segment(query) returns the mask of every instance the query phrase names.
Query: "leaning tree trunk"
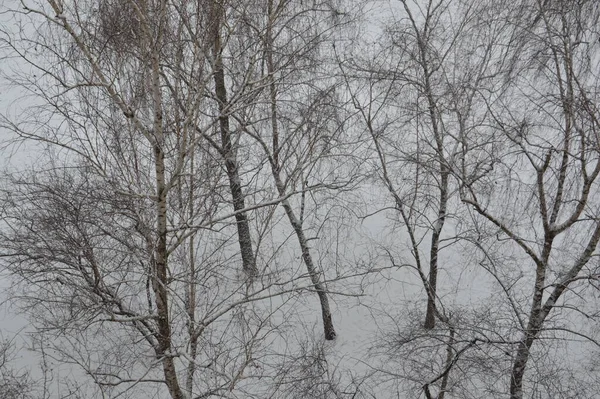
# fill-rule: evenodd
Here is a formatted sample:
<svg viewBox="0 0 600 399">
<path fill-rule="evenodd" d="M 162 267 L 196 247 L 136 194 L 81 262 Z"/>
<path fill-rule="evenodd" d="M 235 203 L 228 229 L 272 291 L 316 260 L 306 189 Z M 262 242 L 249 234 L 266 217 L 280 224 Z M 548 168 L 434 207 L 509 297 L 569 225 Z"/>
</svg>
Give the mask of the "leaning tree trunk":
<svg viewBox="0 0 600 399">
<path fill-rule="evenodd" d="M 304 233 L 301 221 L 297 218 L 287 198 L 281 202 L 296 235 L 302 252 L 302 257 L 315 290 L 319 298 L 325 338 L 327 340 L 334 340 L 337 335 L 334 327 L 327 293 L 320 277 L 320 273 L 316 268 L 313 261 L 305 234 Z M 282 198 L 286 195 L 285 190 L 279 176 L 275 176 L 279 194 Z"/>
<path fill-rule="evenodd" d="M 279 195 L 282 197 L 286 197 L 286 189 L 281 179 L 280 172 L 281 168 L 279 156 L 280 150 L 277 105 L 277 93 L 275 81 L 275 69 L 273 57 L 273 24 L 275 11 L 273 5 L 273 0 L 268 0 L 267 7 L 267 12 L 269 19 L 265 37 L 266 41 L 266 61 L 269 80 L 269 90 L 272 131 L 272 154 L 270 157 L 270 161 L 272 172 Z M 337 336 L 333 323 L 327 292 L 321 280 L 320 273 L 316 268 L 312 258 L 306 237 L 303 230 L 302 223 L 295 214 L 288 200 L 284 199 L 281 203 L 297 237 L 302 253 L 302 257 L 314 288 L 317 293 L 320 303 L 324 332 L 325 340 L 334 340 Z"/>
<path fill-rule="evenodd" d="M 250 229 L 246 212 L 242 212 L 245 207 L 245 196 L 243 192 L 236 152 L 233 145 L 230 127 L 227 93 L 225 81 L 225 76 L 221 53 L 221 43 L 218 22 L 216 22 L 214 43 L 215 61 L 214 80 L 216 96 L 218 101 L 219 111 L 219 126 L 221 138 L 221 152 L 225 163 L 234 209 L 243 270 L 250 277 L 256 277 L 258 273 L 251 237 Z"/>
</svg>

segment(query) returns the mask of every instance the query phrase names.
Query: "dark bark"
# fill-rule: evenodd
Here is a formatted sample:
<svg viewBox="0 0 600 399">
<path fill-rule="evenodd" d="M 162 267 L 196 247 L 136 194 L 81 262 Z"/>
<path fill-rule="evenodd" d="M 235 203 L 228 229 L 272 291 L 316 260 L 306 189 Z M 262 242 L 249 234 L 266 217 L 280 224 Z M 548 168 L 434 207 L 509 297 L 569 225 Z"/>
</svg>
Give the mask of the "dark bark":
<svg viewBox="0 0 600 399">
<path fill-rule="evenodd" d="M 256 277 L 258 273 L 252 242 L 250 229 L 246 212 L 238 212 L 245 208 L 245 197 L 239 172 L 239 166 L 237 160 L 237 155 L 233 145 L 228 112 L 228 101 L 224 70 L 221 55 L 220 35 L 217 28 L 215 35 L 215 66 L 214 77 L 215 91 L 218 102 L 219 110 L 219 124 L 221 139 L 221 148 L 226 168 L 235 214 L 239 245 L 242 259 L 242 267 L 245 273 L 250 277 Z"/>
<path fill-rule="evenodd" d="M 302 253 L 302 257 L 316 292 L 319 298 L 321 309 L 325 340 L 334 340 L 337 335 L 334 327 L 327 294 L 326 290 L 321 281 L 320 274 L 317 270 L 313 262 L 304 232 L 301 224 L 295 215 L 288 201 L 286 200 L 282 202 L 282 204 L 296 234 Z"/>
</svg>

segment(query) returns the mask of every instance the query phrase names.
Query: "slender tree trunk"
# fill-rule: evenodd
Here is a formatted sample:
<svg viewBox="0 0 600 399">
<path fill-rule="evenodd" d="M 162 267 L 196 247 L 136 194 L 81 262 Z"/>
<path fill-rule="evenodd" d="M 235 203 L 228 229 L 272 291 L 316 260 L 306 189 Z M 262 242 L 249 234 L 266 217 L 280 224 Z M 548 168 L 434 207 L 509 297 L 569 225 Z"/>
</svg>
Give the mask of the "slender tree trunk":
<svg viewBox="0 0 600 399">
<path fill-rule="evenodd" d="M 427 14 L 424 28 L 420 30 L 406 1 L 402 0 L 403 6 L 409 17 L 416 37 L 419 55 L 418 62 L 423 73 L 423 93 L 427 100 L 427 109 L 435 142 L 437 161 L 439 165 L 440 180 L 439 191 L 439 205 L 437 213 L 437 219 L 433 228 L 430 250 L 430 265 L 427 294 L 427 307 L 424 328 L 431 329 L 435 328 L 436 317 L 438 313 L 436 307 L 437 287 L 439 244 L 441 235 L 445 222 L 447 211 L 449 172 L 444 153 L 443 133 L 438 118 L 438 113 L 431 80 L 433 73 L 431 69 L 431 61 L 428 52 L 429 46 L 427 32 L 430 28 L 431 15 Z"/>
<path fill-rule="evenodd" d="M 288 200 L 283 200 L 282 205 L 295 232 L 302 252 L 302 257 L 320 302 L 324 333 L 326 340 L 334 340 L 337 335 L 333 323 L 327 292 L 321 281 L 320 274 L 316 268 L 313 261 L 305 234 L 301 223 L 296 216 Z M 276 178 L 280 196 L 284 196 L 285 192 L 279 178 Z"/>
<path fill-rule="evenodd" d="M 182 392 L 180 388 L 171 350 L 171 331 L 168 300 L 167 249 L 167 197 L 165 181 L 165 176 L 164 153 L 160 145 L 156 144 L 154 149 L 155 157 L 157 192 L 157 230 L 158 240 L 155 251 L 155 275 L 152 280 L 156 303 L 158 316 L 158 349 L 157 354 L 162 360 L 163 368 L 167 387 L 173 399 L 179 399 L 183 398 Z"/>
<path fill-rule="evenodd" d="M 445 223 L 447 210 L 448 194 L 449 172 L 443 152 L 443 140 L 437 119 L 435 109 L 435 102 L 431 91 L 428 67 L 424 65 L 424 71 L 426 75 L 425 82 L 425 87 L 428 100 L 428 107 L 437 149 L 437 156 L 439 164 L 440 179 L 439 192 L 439 204 L 436 221 L 433 228 L 430 250 L 430 261 L 428 297 L 426 315 L 424 326 L 427 330 L 435 328 L 436 313 L 437 281 L 440 237 Z"/>
<path fill-rule="evenodd" d="M 156 143 L 154 147 L 157 200 L 156 204 L 157 224 L 157 243 L 154 256 L 155 270 L 155 275 L 152 282 L 156 302 L 158 317 L 158 355 L 162 360 L 166 384 L 173 399 L 183 398 L 181 390 L 178 382 L 177 375 L 171 351 L 171 331 L 168 300 L 167 245 L 167 191 L 165 181 L 165 171 L 164 152 L 162 148 L 164 141 L 162 130 L 162 112 L 160 103 L 155 105 L 156 110 L 155 121 L 155 127 Z"/>
<path fill-rule="evenodd" d="M 272 156 L 271 165 L 272 171 L 278 192 L 281 197 L 286 196 L 286 188 L 281 180 L 279 154 L 280 150 L 279 145 L 279 132 L 277 110 L 277 91 L 275 81 L 275 68 L 273 58 L 273 41 L 272 30 L 273 22 L 276 17 L 273 5 L 273 0 L 268 0 L 267 9 L 269 19 L 266 34 L 266 46 L 267 70 L 269 77 L 269 88 L 272 130 Z M 320 275 L 315 266 L 311 255 L 309 246 L 303 230 L 302 223 L 295 214 L 288 200 L 283 200 L 282 205 L 297 237 L 302 253 L 302 257 L 320 302 L 321 311 L 324 331 L 325 340 L 334 340 L 337 335 L 334 327 L 327 293 L 325 288 L 321 281 Z"/>
<path fill-rule="evenodd" d="M 196 370 L 196 363 L 198 343 L 198 338 L 196 335 L 196 281 L 195 255 L 195 244 L 194 246 L 195 235 L 192 235 L 189 239 L 187 256 L 188 260 L 188 276 L 186 298 L 187 326 L 187 330 L 190 341 L 189 344 L 189 362 L 188 362 L 185 388 L 188 398 L 192 398 L 193 390 L 193 383 Z M 189 207 L 188 215 L 192 220 L 195 211 L 193 198 L 195 187 L 193 178 L 190 178 L 189 183 L 188 199 Z M 195 161 L 194 152 L 190 152 L 190 167 L 189 165 L 190 176 L 194 176 L 195 170 Z M 181 206 L 183 210 L 183 201 L 181 201 Z M 193 134 L 191 140 L 194 140 Z"/>
<path fill-rule="evenodd" d="M 154 114 L 153 129 L 153 136 L 156 188 L 156 235 L 157 241 L 154 253 L 154 270 L 155 274 L 152 279 L 152 285 L 155 297 L 157 310 L 158 336 L 157 356 L 162 362 L 165 381 L 170 394 L 173 399 L 183 399 L 184 395 L 180 387 L 172 353 L 172 340 L 169 310 L 168 291 L 168 262 L 167 237 L 168 233 L 167 216 L 167 203 L 168 189 L 166 184 L 164 147 L 165 143 L 163 124 L 162 98 L 160 80 L 160 68 L 159 49 L 154 47 L 150 56 L 151 68 L 151 88 Z M 153 45 L 157 48 L 163 39 L 163 31 L 159 30 L 156 41 Z M 166 2 L 161 2 L 160 18 L 165 15 Z"/>
<path fill-rule="evenodd" d="M 157 226 L 157 242 L 154 254 L 154 270 L 155 274 L 151 280 L 156 302 L 158 317 L 158 345 L 157 356 L 161 358 L 167 387 L 173 399 L 182 399 L 183 395 L 179 384 L 171 350 L 172 344 L 168 297 L 168 281 L 167 264 L 168 260 L 167 241 L 167 192 L 165 172 L 165 155 L 163 150 L 164 142 L 164 134 L 162 126 L 162 107 L 160 95 L 158 68 L 158 56 L 153 62 L 153 92 L 155 113 L 154 118 L 154 134 L 155 140 L 154 149 L 157 199 L 156 204 Z"/>
<path fill-rule="evenodd" d="M 245 273 L 252 278 L 258 276 L 258 271 L 256 263 L 248 220 L 246 212 L 238 212 L 245 208 L 245 197 L 239 172 L 239 168 L 236 151 L 233 145 L 230 129 L 230 123 L 228 113 L 228 103 L 224 69 L 221 54 L 221 43 L 218 22 L 215 31 L 214 45 L 215 61 L 214 82 L 216 95 L 220 112 L 219 123 L 221 138 L 222 154 L 224 158 L 234 209 L 238 235 L 238 239 L 242 258 L 242 266 Z"/>
<path fill-rule="evenodd" d="M 449 340 L 447 345 L 446 354 L 447 354 L 446 359 L 445 366 L 447 371 L 442 379 L 440 387 L 440 391 L 436 399 L 445 399 L 445 393 L 448 392 L 448 386 L 450 374 L 450 370 L 452 366 L 455 359 L 454 360 L 455 347 L 454 349 L 455 339 L 455 331 L 454 327 L 450 326 L 449 335 Z"/>
</svg>

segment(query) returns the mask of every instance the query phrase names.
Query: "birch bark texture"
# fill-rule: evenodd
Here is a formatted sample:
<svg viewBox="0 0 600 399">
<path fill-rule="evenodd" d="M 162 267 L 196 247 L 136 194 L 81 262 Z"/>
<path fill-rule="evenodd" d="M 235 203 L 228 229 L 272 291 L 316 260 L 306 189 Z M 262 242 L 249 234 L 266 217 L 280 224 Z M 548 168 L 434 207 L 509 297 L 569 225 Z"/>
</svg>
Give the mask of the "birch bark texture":
<svg viewBox="0 0 600 399">
<path fill-rule="evenodd" d="M 62 375 L 62 385 L 85 397 L 167 397 L 182 399 L 217 397 L 330 398 L 421 397 L 441 399 L 483 397 L 596 397 L 600 379 L 586 370 L 598 367 L 599 330 L 600 152 L 600 4 L 596 1 L 520 0 L 507 6 L 491 0 L 362 1 L 354 16 L 349 10 L 359 2 L 323 0 L 105 0 L 25 0 L 0 6 L 0 19 L 9 14 L 17 21 L 12 28 L 0 27 L 0 53 L 21 61 L 20 67 L 1 73 L 33 98 L 14 103 L 27 105 L 0 116 L 0 127 L 16 139 L 5 148 L 32 145 L 39 149 L 37 162 L 18 171 L 2 172 L 0 180 L 0 273 L 10 275 L 15 303 L 30 316 L 40 354 L 60 365 L 71 365 L 83 374 L 77 383 Z"/>
</svg>

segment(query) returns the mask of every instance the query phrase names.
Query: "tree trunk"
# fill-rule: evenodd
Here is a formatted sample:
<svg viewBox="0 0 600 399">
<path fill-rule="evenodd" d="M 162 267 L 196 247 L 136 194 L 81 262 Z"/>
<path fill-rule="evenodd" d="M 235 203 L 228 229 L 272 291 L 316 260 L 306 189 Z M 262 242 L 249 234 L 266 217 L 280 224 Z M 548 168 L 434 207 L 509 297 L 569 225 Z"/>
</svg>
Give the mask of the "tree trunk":
<svg viewBox="0 0 600 399">
<path fill-rule="evenodd" d="M 246 212 L 238 212 L 245 208 L 245 197 L 243 192 L 236 152 L 232 142 L 228 112 L 228 104 L 224 70 L 221 55 L 221 48 L 219 28 L 218 25 L 216 28 L 214 50 L 215 54 L 215 66 L 214 76 L 215 90 L 219 108 L 219 125 L 221 137 L 222 154 L 224 159 L 235 213 L 239 245 L 242 259 L 242 266 L 245 273 L 252 278 L 257 276 L 258 274 L 249 225 Z"/>
<path fill-rule="evenodd" d="M 430 15 L 426 17 L 426 24 L 423 30 L 419 29 L 406 2 L 407 1 L 403 1 L 404 7 L 409 16 L 413 27 L 417 42 L 419 54 L 419 63 L 423 73 L 423 93 L 427 100 L 427 112 L 430 119 L 432 129 L 435 142 L 436 154 L 441 181 L 439 187 L 440 192 L 439 205 L 436 222 L 433 229 L 430 250 L 430 265 L 428 287 L 427 292 L 428 296 L 426 314 L 424 328 L 429 329 L 434 329 L 437 313 L 436 306 L 439 244 L 440 237 L 444 226 L 447 210 L 449 173 L 448 167 L 444 155 L 443 128 L 438 121 L 438 113 L 431 78 L 434 72 L 431 69 L 431 61 L 428 54 L 428 37 L 426 33 L 429 29 Z"/>
<path fill-rule="evenodd" d="M 178 382 L 177 375 L 171 351 L 171 331 L 168 300 L 167 261 L 167 199 L 165 183 L 164 153 L 158 144 L 155 147 L 155 156 L 157 191 L 157 228 L 158 242 L 155 251 L 155 275 L 152 280 L 156 303 L 158 316 L 158 345 L 157 356 L 162 359 L 163 369 L 167 387 L 173 399 L 182 399 L 183 395 Z"/>
<path fill-rule="evenodd" d="M 301 224 L 295 215 L 288 201 L 286 199 L 282 204 L 290 222 L 292 224 L 302 251 L 302 257 L 320 301 L 325 340 L 334 340 L 337 336 L 333 323 L 327 294 L 322 282 L 321 284 L 320 274 L 316 269 L 311 256 L 309 247 Z"/>
<path fill-rule="evenodd" d="M 168 282 L 167 263 L 168 259 L 167 240 L 167 188 L 165 182 L 165 169 L 164 152 L 162 148 L 164 141 L 162 129 L 162 113 L 159 102 L 155 107 L 155 130 L 156 142 L 154 146 L 157 200 L 156 205 L 157 225 L 156 229 L 157 241 L 154 253 L 154 267 L 152 279 L 152 283 L 157 309 L 158 339 L 157 355 L 162 361 L 166 385 L 173 399 L 182 399 L 183 395 L 179 385 L 176 370 L 171 352 L 171 331 L 168 298 Z M 153 82 L 156 88 L 157 82 Z"/>
<path fill-rule="evenodd" d="M 428 297 L 426 315 L 424 326 L 427 329 L 434 329 L 437 312 L 436 306 L 437 284 L 439 245 L 441 233 L 445 222 L 448 194 L 448 174 L 445 166 L 442 163 L 441 168 L 440 201 L 438 212 L 438 218 L 435 224 L 432 235 L 430 251 L 430 259 L 429 288 L 427 291 Z"/>
<path fill-rule="evenodd" d="M 271 168 L 278 192 L 282 198 L 286 195 L 285 187 L 281 180 L 279 154 L 280 150 L 279 143 L 279 134 L 277 108 L 277 91 L 275 81 L 275 67 L 273 57 L 273 29 L 274 13 L 273 0 L 268 0 L 267 7 L 267 12 L 269 17 L 269 21 L 266 32 L 266 47 L 267 69 L 269 80 L 269 89 L 272 130 L 272 149 Z M 303 229 L 301 221 L 296 217 L 288 200 L 282 200 L 282 205 L 295 232 L 302 252 L 302 257 L 320 302 L 323 324 L 325 340 L 334 340 L 337 335 L 333 323 L 328 297 L 320 278 L 320 274 L 315 267 Z"/>
<path fill-rule="evenodd" d="M 301 221 L 296 216 L 287 198 L 281 202 L 296 235 L 302 252 L 302 257 L 320 302 L 325 339 L 334 340 L 337 335 L 333 323 L 330 307 L 326 290 L 321 281 L 320 275 L 315 266 L 310 251 L 307 240 L 304 233 Z M 282 198 L 285 194 L 285 190 L 279 176 L 273 171 L 279 194 Z"/>
<path fill-rule="evenodd" d="M 156 351 L 157 356 L 162 362 L 165 381 L 170 394 L 173 399 L 183 399 L 184 395 L 180 387 L 176 369 L 171 351 L 172 343 L 168 296 L 168 274 L 167 269 L 168 256 L 167 241 L 168 237 L 167 212 L 167 201 L 168 189 L 166 184 L 165 165 L 165 154 L 164 149 L 165 141 L 163 125 L 163 109 L 161 89 L 159 50 L 154 48 L 151 55 L 151 88 L 154 114 L 153 129 L 154 160 L 155 164 L 156 202 L 156 235 L 157 241 L 153 256 L 154 272 L 152 283 L 157 308 L 158 344 Z M 162 2 L 161 7 L 161 15 L 164 15 L 166 3 Z M 163 32 L 159 30 L 158 34 L 160 39 Z"/>
<path fill-rule="evenodd" d="M 516 355 L 511 374 L 510 387 L 510 399 L 523 399 L 523 386 L 522 388 L 523 378 L 529 357 L 530 350 L 535 338 L 532 334 L 528 332 L 525 339 L 519 344 Z"/>
</svg>

